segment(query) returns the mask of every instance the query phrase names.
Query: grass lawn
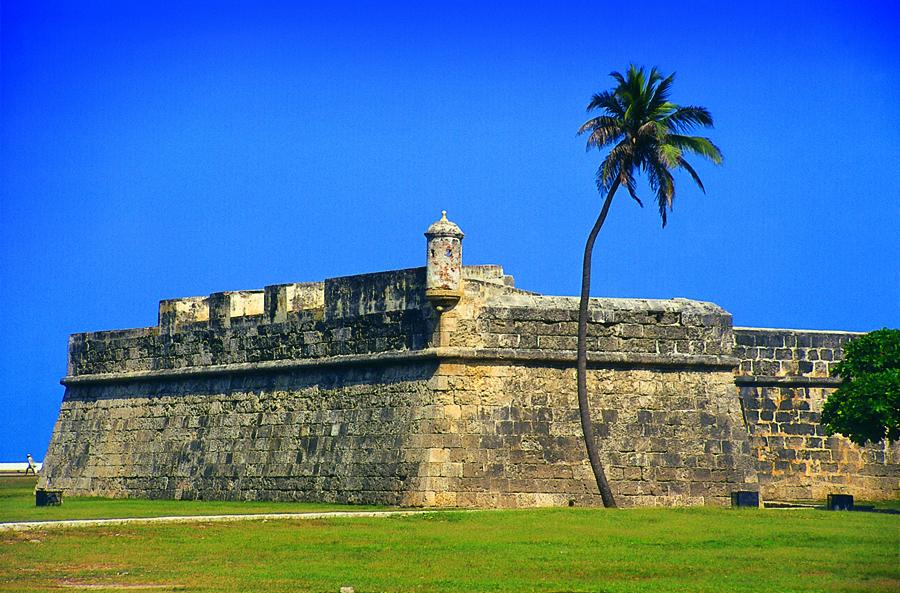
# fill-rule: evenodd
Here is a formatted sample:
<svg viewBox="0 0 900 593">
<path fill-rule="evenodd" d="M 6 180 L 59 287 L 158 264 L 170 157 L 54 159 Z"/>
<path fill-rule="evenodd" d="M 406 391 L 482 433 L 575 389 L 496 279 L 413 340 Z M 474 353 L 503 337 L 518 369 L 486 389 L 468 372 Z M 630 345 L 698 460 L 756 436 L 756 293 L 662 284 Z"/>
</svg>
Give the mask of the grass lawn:
<svg viewBox="0 0 900 593">
<path fill-rule="evenodd" d="M 408 517 L 138 525 L 0 533 L 0 592 L 176 590 L 206 592 L 337 592 L 342 585 L 353 585 L 358 593 L 375 591 L 572 592 L 727 592 L 780 593 L 818 591 L 893 592 L 900 590 L 900 515 L 837 513 L 809 510 L 643 509 L 608 511 L 601 509 L 568 508 L 503 511 L 444 512 Z M 190 512 L 221 511 L 221 503 L 197 502 Z"/>
<path fill-rule="evenodd" d="M 32 476 L 0 477 L 0 522 L 134 517 L 267 513 L 288 513 L 336 510 L 372 510 L 380 507 L 371 507 L 316 503 L 291 503 L 269 502 L 154 500 L 138 499 L 113 499 L 64 496 L 63 506 L 36 507 L 33 492 L 36 481 Z"/>
</svg>

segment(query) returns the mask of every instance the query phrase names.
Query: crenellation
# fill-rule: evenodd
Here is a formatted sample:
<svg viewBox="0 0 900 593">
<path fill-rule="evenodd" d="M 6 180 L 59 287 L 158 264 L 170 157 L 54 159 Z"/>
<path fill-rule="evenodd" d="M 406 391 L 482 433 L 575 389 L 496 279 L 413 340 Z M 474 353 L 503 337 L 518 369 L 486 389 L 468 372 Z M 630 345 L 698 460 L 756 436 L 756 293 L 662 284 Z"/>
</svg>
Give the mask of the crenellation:
<svg viewBox="0 0 900 593">
<path fill-rule="evenodd" d="M 209 320 L 209 297 L 185 297 L 183 298 L 163 300 L 159 302 L 158 322 L 159 332 L 171 334 L 181 330 L 185 326 Z"/>
<path fill-rule="evenodd" d="M 313 282 L 311 283 L 296 283 L 265 286 L 264 293 L 264 308 L 268 321 L 273 324 L 284 323 L 291 313 L 320 311 L 324 314 L 325 300 L 325 282 Z"/>
<path fill-rule="evenodd" d="M 144 329 L 84 334 L 72 339 L 70 376 L 184 368 L 237 363 L 301 359 L 427 348 L 433 337 L 435 319 L 424 298 L 421 284 L 423 268 L 333 279 L 320 283 L 273 285 L 261 291 L 232 291 L 165 301 L 160 304 L 160 328 L 156 331 Z M 455 346 L 573 352 L 577 300 L 560 297 L 543 297 L 513 288 L 511 279 L 497 266 L 464 267 L 471 318 L 446 319 L 446 344 Z M 684 310 L 688 302 L 606 299 L 592 303 L 592 315 L 600 321 L 590 323 L 591 351 L 675 355 L 726 354 L 721 345 L 722 332 L 699 325 L 685 326 L 678 322 L 690 318 L 696 323 L 718 318 L 709 311 L 718 309 L 704 303 L 693 318 Z M 701 338 L 690 341 L 680 340 L 685 334 Z"/>
<path fill-rule="evenodd" d="M 239 319 L 245 317 L 261 318 L 264 312 L 264 291 L 260 290 L 246 291 L 231 291 L 214 293 L 208 296 L 209 322 L 211 329 L 229 328 L 233 322 L 240 323 Z M 245 322 L 245 326 L 250 324 Z"/>
</svg>

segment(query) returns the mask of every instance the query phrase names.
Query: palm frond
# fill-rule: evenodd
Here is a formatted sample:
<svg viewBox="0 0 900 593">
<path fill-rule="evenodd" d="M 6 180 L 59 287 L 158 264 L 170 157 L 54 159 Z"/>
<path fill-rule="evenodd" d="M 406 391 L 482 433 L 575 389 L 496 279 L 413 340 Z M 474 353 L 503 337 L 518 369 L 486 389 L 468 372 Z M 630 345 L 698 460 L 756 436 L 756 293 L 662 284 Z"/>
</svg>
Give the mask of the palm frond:
<svg viewBox="0 0 900 593">
<path fill-rule="evenodd" d="M 699 176 L 690 164 L 683 157 L 679 157 L 678 162 L 679 167 L 680 167 L 687 171 L 704 194 L 705 192 L 705 188 Z"/>
<path fill-rule="evenodd" d="M 608 191 L 612 185 L 612 179 L 619 177 L 622 164 L 620 162 L 607 158 L 601 164 L 597 171 L 595 181 L 598 192 L 602 193 Z"/>
<path fill-rule="evenodd" d="M 648 114 L 649 118 L 665 123 L 666 119 L 680 107 L 677 104 L 667 101 L 653 108 Z M 666 124 L 667 128 L 671 127 Z"/>
<path fill-rule="evenodd" d="M 708 138 L 696 136 L 689 136 L 677 134 L 670 134 L 666 136 L 666 142 L 676 146 L 684 151 L 690 152 L 704 157 L 716 164 L 721 164 L 723 160 L 723 156 L 720 149 Z"/>
<path fill-rule="evenodd" d="M 579 128 L 578 135 L 580 135 L 588 131 L 591 131 L 599 127 L 612 128 L 622 128 L 622 121 L 618 118 L 607 115 L 601 115 L 592 118 L 584 122 Z"/>
<path fill-rule="evenodd" d="M 703 192 L 705 189 L 696 171 L 685 158 L 688 153 L 698 155 L 720 165 L 723 159 L 721 151 L 709 138 L 686 135 L 693 129 L 713 126 L 712 116 L 706 108 L 697 106 L 680 106 L 670 100 L 675 74 L 663 76 L 655 66 L 648 70 L 631 63 L 624 74 L 617 71 L 610 73 L 616 84 L 612 89 L 594 95 L 587 107 L 589 112 L 597 110 L 599 114 L 585 122 L 578 130 L 579 135 L 588 134 L 586 149 L 611 147 L 595 174 L 598 191 L 608 191 L 617 183 L 625 187 L 629 194 L 639 205 L 644 206 L 637 195 L 636 174 L 641 171 L 647 178 L 656 198 L 663 227 L 667 225 L 667 213 L 672 210 L 675 194 L 675 183 L 672 171 L 679 168 L 684 169 Z"/>
<path fill-rule="evenodd" d="M 624 117 L 624 110 L 620 103 L 619 98 L 613 93 L 609 91 L 605 91 L 601 93 L 594 94 L 586 109 L 589 112 L 598 109 L 604 111 L 609 115 L 615 117 Z"/>
<path fill-rule="evenodd" d="M 627 76 L 623 82 L 615 89 L 615 93 L 626 107 L 624 117 L 625 121 L 632 124 L 641 122 L 646 111 L 647 93 L 648 92 L 644 69 L 632 64 L 629 67 Z M 631 125 L 636 129 L 637 125 Z"/>
<path fill-rule="evenodd" d="M 669 143 L 662 143 L 657 148 L 657 159 L 667 168 L 673 168 L 679 166 L 679 161 L 682 157 L 682 151 L 676 145 Z"/>
<path fill-rule="evenodd" d="M 608 190 L 614 180 L 620 176 L 622 170 L 632 168 L 633 154 L 632 146 L 627 139 L 623 139 L 611 150 L 598 169 L 597 176 L 597 184 L 598 190 L 603 191 Z"/>
<path fill-rule="evenodd" d="M 659 211 L 663 229 L 667 224 L 667 207 L 670 212 L 673 208 L 675 193 L 675 186 L 673 177 L 668 169 L 663 169 L 661 172 L 664 182 L 657 194 L 657 199 L 659 207 Z"/>
<path fill-rule="evenodd" d="M 590 151 L 593 147 L 600 149 L 606 146 L 619 142 L 625 134 L 619 127 L 598 127 L 593 130 L 588 138 L 586 145 L 586 151 Z"/>
<path fill-rule="evenodd" d="M 673 107 L 678 107 L 669 102 L 669 97 L 674 80 L 675 73 L 673 73 L 665 78 L 661 79 L 659 83 L 654 90 L 652 99 L 649 105 L 649 111 L 652 113 L 657 112 L 663 105 L 670 105 Z"/>
<path fill-rule="evenodd" d="M 669 132 L 667 126 L 662 122 L 653 119 L 649 119 L 636 130 L 634 134 L 637 139 L 643 139 L 649 137 L 656 141 L 664 141 Z"/>
<path fill-rule="evenodd" d="M 705 107 L 691 106 L 681 106 L 667 116 L 666 120 L 671 129 L 676 132 L 686 132 L 698 127 L 713 127 L 713 119 L 709 111 Z"/>
<path fill-rule="evenodd" d="M 665 165 L 657 160 L 653 159 L 647 162 L 646 169 L 649 183 L 656 196 L 663 228 L 667 223 L 667 207 L 670 212 L 673 206 L 675 191 L 674 179 Z"/>
<path fill-rule="evenodd" d="M 626 86 L 631 90 L 632 96 L 638 96 L 640 92 L 645 86 L 645 70 L 643 67 L 639 67 L 634 64 L 630 64 L 626 80 L 627 82 Z"/>
<path fill-rule="evenodd" d="M 636 190 L 636 180 L 633 174 L 633 171 L 628 171 L 625 169 L 620 170 L 620 178 L 623 184 L 626 188 L 630 196 L 637 202 L 640 207 L 644 205 L 637 195 Z"/>
</svg>

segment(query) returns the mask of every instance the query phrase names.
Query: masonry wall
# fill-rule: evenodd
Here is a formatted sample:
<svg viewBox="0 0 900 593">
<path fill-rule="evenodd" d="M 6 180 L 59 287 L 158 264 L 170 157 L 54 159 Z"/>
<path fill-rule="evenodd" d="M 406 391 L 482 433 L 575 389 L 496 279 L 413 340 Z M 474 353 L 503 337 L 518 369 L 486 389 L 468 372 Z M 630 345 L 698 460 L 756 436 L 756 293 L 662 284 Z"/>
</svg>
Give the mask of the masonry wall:
<svg viewBox="0 0 900 593">
<path fill-rule="evenodd" d="M 74 376 L 161 370 L 205 366 L 305 359 L 423 348 L 433 330 L 433 314 L 423 296 L 414 288 L 424 282 L 424 267 L 384 273 L 330 279 L 324 283 L 300 285 L 276 285 L 257 292 L 257 307 L 245 307 L 250 291 L 214 294 L 207 299 L 192 298 L 163 301 L 160 305 L 160 325 L 155 327 L 71 335 L 69 346 L 69 375 Z M 300 286 L 307 293 L 319 293 L 318 297 L 299 298 Z M 187 302 L 176 322 L 173 309 Z M 297 298 L 287 298 L 285 292 L 292 292 Z"/>
<path fill-rule="evenodd" d="M 847 493 L 864 500 L 895 499 L 900 497 L 900 443 L 857 446 L 841 435 L 828 436 L 819 422 L 822 407 L 829 394 L 840 385 L 840 380 L 829 376 L 832 366 L 841 359 L 843 345 L 860 334 L 848 332 L 825 332 L 747 328 L 735 328 L 735 355 L 741 360 L 736 380 L 750 437 L 751 450 L 758 474 L 761 494 L 767 500 L 823 499 L 830 493 Z"/>
<path fill-rule="evenodd" d="M 445 448 L 436 450 L 423 472 L 429 476 L 425 486 L 435 497 L 424 502 L 479 507 L 601 504 L 585 452 L 578 413 L 574 369 L 568 366 L 463 361 L 440 365 L 435 390 L 436 412 L 445 431 L 441 441 Z M 693 369 L 655 369 L 592 368 L 588 374 L 588 385 L 601 457 L 619 506 L 631 506 L 727 504 L 731 490 L 756 488 L 756 474 L 748 463 L 749 446 L 736 399 L 723 401 L 721 396 L 734 390 L 728 373 L 703 372 Z"/>
<path fill-rule="evenodd" d="M 616 353 L 635 361 L 640 360 L 642 355 L 652 355 L 646 360 L 666 360 L 701 361 L 706 356 L 731 356 L 733 340 L 731 315 L 712 303 L 682 299 L 667 300 L 594 298 L 591 302 L 587 349 L 599 353 Z M 575 351 L 577 341 L 578 299 L 571 297 L 555 297 L 530 294 L 501 295 L 474 305 L 463 319 L 451 322 L 453 330 L 449 345 L 507 349 L 518 351 Z"/>
<path fill-rule="evenodd" d="M 574 369 L 578 299 L 543 296 L 516 289 L 498 265 L 464 268 L 465 295 L 456 308 L 438 317 L 424 297 L 424 268 L 161 301 L 158 327 L 74 335 L 70 340 L 66 391 L 40 483 L 75 494 L 177 498 L 303 500 L 435 506 L 521 506 L 601 503 L 584 452 L 575 391 Z M 825 375 L 850 335 L 733 328 L 730 314 L 713 304 L 689 300 L 591 299 L 588 382 L 596 436 L 614 493 L 622 506 L 727 504 L 730 491 L 762 489 L 763 498 L 820 498 L 830 492 L 850 492 L 862 498 L 897 497 L 897 448 L 860 449 L 839 438 L 825 438 L 817 424 L 821 401 L 837 383 Z"/>
<path fill-rule="evenodd" d="M 255 500 L 301 500 L 437 506 L 599 505 L 590 468 L 585 461 L 571 368 L 460 360 L 439 365 L 425 361 L 376 369 L 350 368 L 169 381 L 71 386 L 67 391 L 41 483 L 82 495 Z M 597 432 L 612 487 L 622 506 L 651 505 L 726 504 L 729 491 L 755 486 L 755 472 L 739 462 L 749 449 L 736 400 L 730 409 L 719 409 L 720 394 L 732 388 L 728 375 L 680 370 L 665 372 L 597 368 L 588 373 Z"/>
<path fill-rule="evenodd" d="M 427 457 L 413 437 L 419 431 L 429 393 L 428 384 L 435 365 L 383 365 L 374 368 L 312 369 L 301 371 L 210 376 L 173 381 L 136 381 L 68 386 L 41 480 L 42 484 L 84 495 L 190 499 L 299 500 L 389 504 L 412 504 L 407 494 L 416 490 L 420 463 Z"/>
<path fill-rule="evenodd" d="M 536 296 L 516 289 L 498 266 L 467 268 L 466 296 L 458 307 L 438 320 L 422 296 L 421 269 L 329 280 L 323 284 L 289 285 L 161 303 L 159 328 L 77 335 L 70 342 L 70 377 L 42 483 L 81 494 L 188 498 L 287 499 L 422 505 L 505 506 L 600 503 L 583 450 L 574 385 L 574 337 L 578 299 Z M 724 504 L 731 489 L 755 487 L 756 474 L 745 462 L 749 445 L 733 390 L 730 316 L 715 305 L 697 302 L 599 299 L 592 303 L 590 384 L 597 434 L 613 487 L 623 505 Z"/>
</svg>

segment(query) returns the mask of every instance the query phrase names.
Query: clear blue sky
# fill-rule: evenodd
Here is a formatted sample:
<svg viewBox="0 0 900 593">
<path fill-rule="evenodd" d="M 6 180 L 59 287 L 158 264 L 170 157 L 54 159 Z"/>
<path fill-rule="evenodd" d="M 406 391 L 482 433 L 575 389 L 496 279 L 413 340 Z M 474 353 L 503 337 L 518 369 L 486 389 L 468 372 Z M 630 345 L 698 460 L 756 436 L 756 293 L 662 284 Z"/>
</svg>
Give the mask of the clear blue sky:
<svg viewBox="0 0 900 593">
<path fill-rule="evenodd" d="M 584 240 L 600 204 L 592 178 L 601 154 L 585 152 L 576 132 L 591 94 L 610 86 L 609 73 L 633 62 L 677 72 L 674 101 L 708 106 L 717 121 L 711 135 L 727 156 L 722 168 L 698 165 L 708 191 L 705 197 L 682 177 L 674 210 L 664 231 L 655 211 L 619 196 L 596 247 L 593 290 L 595 296 L 690 298 L 713 301 L 732 312 L 738 325 L 860 330 L 900 325 L 900 108 L 900 17 L 893 2 L 609 3 L 484 6 L 485 2 L 399 5 L 377 2 L 324 9 L 297 3 L 214 3 L 162 8 L 158 2 L 2 2 L 0 149 L 0 460 L 42 459 L 63 393 L 67 335 L 74 332 L 154 325 L 160 299 L 423 265 L 424 230 L 445 208 L 465 232 L 465 262 L 503 264 L 522 287 L 550 294 L 577 294 Z"/>
</svg>

